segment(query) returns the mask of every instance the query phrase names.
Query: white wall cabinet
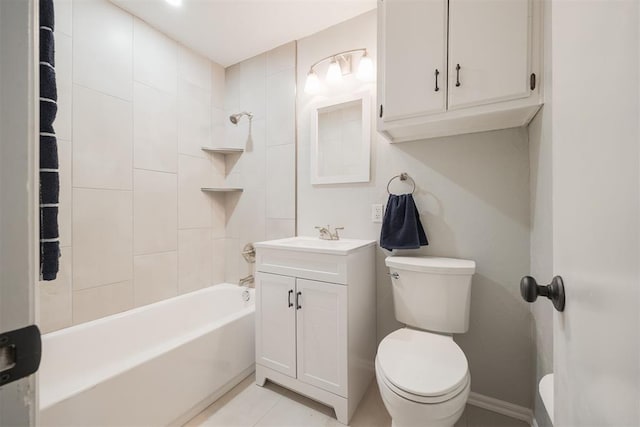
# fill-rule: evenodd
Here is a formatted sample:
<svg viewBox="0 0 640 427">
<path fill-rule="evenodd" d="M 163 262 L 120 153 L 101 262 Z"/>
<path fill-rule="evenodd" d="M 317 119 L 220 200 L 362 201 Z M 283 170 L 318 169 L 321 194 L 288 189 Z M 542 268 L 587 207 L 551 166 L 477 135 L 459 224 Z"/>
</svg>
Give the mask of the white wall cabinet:
<svg viewBox="0 0 640 427">
<path fill-rule="evenodd" d="M 395 142 L 522 126 L 528 124 L 542 104 L 541 81 L 541 0 L 378 0 L 378 130 Z"/>
<path fill-rule="evenodd" d="M 334 408 L 338 421 L 347 424 L 372 380 L 376 347 L 375 322 L 375 241 L 360 241 L 359 246 L 340 254 L 306 252 L 295 246 L 291 248 L 269 247 L 269 242 L 257 243 L 256 304 L 256 383 L 262 386 L 268 379 Z"/>
</svg>

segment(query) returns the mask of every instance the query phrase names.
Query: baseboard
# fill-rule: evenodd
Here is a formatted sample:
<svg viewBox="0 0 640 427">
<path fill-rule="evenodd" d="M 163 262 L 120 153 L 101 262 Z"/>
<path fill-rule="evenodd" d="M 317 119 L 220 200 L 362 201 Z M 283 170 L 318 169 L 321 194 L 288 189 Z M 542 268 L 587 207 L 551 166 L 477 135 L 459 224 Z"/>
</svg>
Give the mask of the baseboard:
<svg viewBox="0 0 640 427">
<path fill-rule="evenodd" d="M 531 409 L 495 398 L 490 397 L 474 392 L 470 392 L 467 403 L 493 412 L 526 422 L 531 425 L 534 423 L 533 413 Z"/>
</svg>

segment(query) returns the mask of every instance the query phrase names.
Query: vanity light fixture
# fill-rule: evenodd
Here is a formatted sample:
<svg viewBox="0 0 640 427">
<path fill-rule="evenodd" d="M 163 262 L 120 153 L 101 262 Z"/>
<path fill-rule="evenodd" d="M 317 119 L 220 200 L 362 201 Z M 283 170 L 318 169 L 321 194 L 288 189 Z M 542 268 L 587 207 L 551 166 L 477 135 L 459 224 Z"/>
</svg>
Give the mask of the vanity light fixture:
<svg viewBox="0 0 640 427">
<path fill-rule="evenodd" d="M 374 68 L 372 59 L 369 56 L 366 48 L 359 48 L 345 51 L 328 56 L 314 63 L 310 68 L 305 84 L 305 93 L 310 94 L 317 94 L 321 88 L 321 83 L 315 69 L 319 64 L 331 60 L 325 78 L 328 84 L 335 84 L 341 82 L 344 74 L 349 74 L 351 70 L 352 56 L 357 53 L 362 53 L 359 62 L 356 77 L 360 80 L 367 82 L 373 81 L 374 75 Z"/>
<path fill-rule="evenodd" d="M 304 91 L 308 94 L 316 94 L 320 92 L 321 85 L 318 76 L 312 69 L 308 74 L 306 79 Z"/>
<path fill-rule="evenodd" d="M 366 82 L 372 82 L 374 79 L 374 67 L 373 62 L 370 56 L 369 57 L 366 51 L 360 59 L 356 76 L 359 79 Z"/>
<path fill-rule="evenodd" d="M 339 83 L 342 79 L 342 69 L 341 67 L 335 58 L 333 58 L 328 68 L 326 76 L 326 81 L 331 84 Z"/>
<path fill-rule="evenodd" d="M 166 2 L 172 6 L 176 7 L 180 7 L 182 4 L 182 0 L 165 0 Z"/>
</svg>

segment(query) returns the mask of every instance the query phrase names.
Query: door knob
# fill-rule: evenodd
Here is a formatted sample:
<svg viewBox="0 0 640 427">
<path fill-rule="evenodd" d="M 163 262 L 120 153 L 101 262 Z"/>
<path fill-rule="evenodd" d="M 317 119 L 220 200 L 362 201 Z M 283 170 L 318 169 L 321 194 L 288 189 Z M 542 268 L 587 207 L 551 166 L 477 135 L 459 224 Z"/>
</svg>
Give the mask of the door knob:
<svg viewBox="0 0 640 427">
<path fill-rule="evenodd" d="M 529 276 L 525 276 L 521 279 L 520 286 L 521 294 L 524 300 L 531 303 L 535 301 L 538 296 L 544 296 L 551 300 L 555 309 L 561 312 L 564 311 L 565 305 L 565 293 L 563 281 L 561 276 L 555 276 L 550 284 L 545 286 L 539 285 L 533 277 Z"/>
</svg>

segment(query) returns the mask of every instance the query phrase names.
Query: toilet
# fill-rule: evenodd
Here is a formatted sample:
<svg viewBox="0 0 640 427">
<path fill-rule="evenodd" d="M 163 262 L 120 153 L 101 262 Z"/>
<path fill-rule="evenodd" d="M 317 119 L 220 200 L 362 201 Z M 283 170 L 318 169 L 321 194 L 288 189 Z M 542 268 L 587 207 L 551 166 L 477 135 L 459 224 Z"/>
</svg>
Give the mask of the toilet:
<svg viewBox="0 0 640 427">
<path fill-rule="evenodd" d="M 454 425 L 464 410 L 470 389 L 470 376 L 466 357 L 451 335 L 468 331 L 471 288 L 471 280 L 475 270 L 475 261 L 449 258 L 392 256 L 385 259 L 391 275 L 395 317 L 406 326 L 387 335 L 379 344 L 375 361 L 376 378 L 384 404 L 390 414 L 393 427 L 449 427 Z"/>
</svg>

